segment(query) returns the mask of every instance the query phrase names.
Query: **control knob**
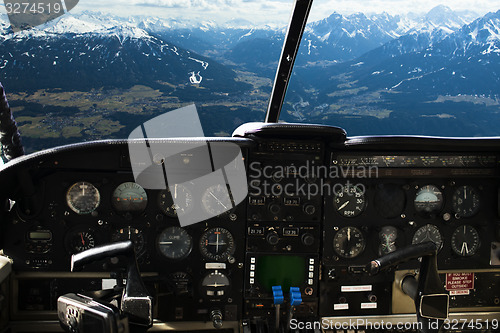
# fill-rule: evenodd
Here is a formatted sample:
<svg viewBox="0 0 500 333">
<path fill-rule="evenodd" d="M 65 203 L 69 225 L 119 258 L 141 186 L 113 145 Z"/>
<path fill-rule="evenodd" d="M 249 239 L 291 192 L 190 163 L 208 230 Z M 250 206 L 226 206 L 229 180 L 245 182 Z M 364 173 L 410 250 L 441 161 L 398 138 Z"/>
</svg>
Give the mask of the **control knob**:
<svg viewBox="0 0 500 333">
<path fill-rule="evenodd" d="M 278 243 L 280 238 L 279 237 L 278 233 L 275 231 L 273 231 L 266 235 L 266 241 L 271 245 L 276 245 Z"/>
<path fill-rule="evenodd" d="M 304 245 L 309 246 L 313 245 L 315 240 L 314 236 L 309 233 L 306 233 L 302 235 L 301 240 Z"/>
<path fill-rule="evenodd" d="M 316 211 L 316 207 L 314 205 L 310 204 L 306 204 L 305 206 L 304 204 L 303 211 L 308 215 L 313 215 Z"/>
</svg>

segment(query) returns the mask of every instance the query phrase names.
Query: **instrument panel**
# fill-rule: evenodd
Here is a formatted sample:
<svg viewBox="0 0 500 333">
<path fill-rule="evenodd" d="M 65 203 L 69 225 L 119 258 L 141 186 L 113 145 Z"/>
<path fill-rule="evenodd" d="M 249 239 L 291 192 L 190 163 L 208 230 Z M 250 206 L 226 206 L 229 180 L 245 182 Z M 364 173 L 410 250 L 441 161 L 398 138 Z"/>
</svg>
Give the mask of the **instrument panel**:
<svg viewBox="0 0 500 333">
<path fill-rule="evenodd" d="M 45 272 L 61 283 L 69 283 L 60 273 L 69 271 L 71 255 L 100 245 L 123 240 L 132 240 L 146 284 L 156 298 L 155 318 L 166 321 L 206 321 L 214 309 L 221 310 L 227 321 L 268 316 L 274 312 L 272 286 L 297 287 L 301 290 L 303 303 L 296 308 L 295 315 L 304 318 L 385 315 L 410 312 L 394 288 L 402 272 L 415 272 L 419 267 L 418 261 L 404 263 L 397 269 L 372 277 L 364 273 L 364 266 L 372 260 L 410 245 L 428 241 L 435 242 L 439 246 L 438 264 L 444 283 L 455 274 L 473 274 L 474 288 L 456 290 L 447 288 L 452 296 L 451 311 L 499 309 L 500 262 L 493 248 L 500 243 L 499 190 L 499 155 L 491 152 L 421 152 L 351 151 L 349 147 L 335 147 L 324 141 L 257 139 L 242 147 L 249 195 L 236 207 L 227 186 L 211 184 L 194 192 L 188 183 L 174 184 L 165 189 L 145 188 L 135 181 L 126 147 L 108 147 L 52 157 L 30 172 L 41 201 L 37 214 L 27 214 L 22 205 L 23 197 L 15 193 L 10 200 L 17 202 L 4 214 L 3 251 L 14 260 L 14 269 L 21 273 L 18 285 L 42 295 L 39 302 L 30 294 L 19 297 L 18 312 L 53 311 L 53 298 L 59 293 L 51 288 L 46 294 L 30 279 L 22 280 L 23 273 Z M 102 272 L 124 273 L 120 258 L 109 258 L 87 266 L 84 271 L 96 277 L 92 288 L 99 290 Z M 200 210 L 213 217 L 200 223 L 183 227 L 178 220 Z M 103 161 L 99 167 L 79 163 L 78 159 Z M 188 156 L 196 161 L 196 154 Z"/>
</svg>

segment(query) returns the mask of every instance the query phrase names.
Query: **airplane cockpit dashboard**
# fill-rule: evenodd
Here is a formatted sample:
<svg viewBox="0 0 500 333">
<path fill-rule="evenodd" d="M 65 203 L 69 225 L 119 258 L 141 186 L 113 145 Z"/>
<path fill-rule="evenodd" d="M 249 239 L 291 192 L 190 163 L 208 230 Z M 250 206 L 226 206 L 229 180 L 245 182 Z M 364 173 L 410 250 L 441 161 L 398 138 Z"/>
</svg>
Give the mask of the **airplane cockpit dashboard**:
<svg viewBox="0 0 500 333">
<path fill-rule="evenodd" d="M 414 137 L 369 137 L 347 138 L 341 129 L 322 126 L 275 124 L 247 124 L 236 131 L 233 139 L 151 140 L 150 147 L 175 145 L 184 149 L 167 159 L 161 157 L 153 168 L 160 171 L 164 162 L 174 166 L 169 170 L 182 174 L 189 165 L 196 166 L 204 173 L 204 151 L 192 146 L 201 143 L 213 148 L 230 143 L 241 150 L 238 161 L 226 164 L 228 179 L 242 167 L 246 171 L 248 194 L 239 204 L 220 184 L 193 191 L 189 181 L 164 190 L 144 189 L 133 175 L 133 163 L 152 163 L 130 158 L 131 145 L 143 146 L 145 142 L 107 141 L 78 144 L 20 158 L 6 165 L 2 171 L 2 251 L 12 262 L 12 275 L 4 281 L 2 314 L 8 321 L 11 332 L 37 330 L 57 320 L 58 297 L 68 293 L 85 293 L 114 287 L 117 281 L 126 277 L 126 260 L 119 255 L 109 255 L 85 264 L 79 272 L 70 272 L 71 256 L 104 245 L 129 240 L 133 246 L 144 285 L 153 299 L 154 329 L 164 325 L 186 331 L 195 331 L 184 323 L 199 323 L 204 330 L 214 326 L 223 330 L 236 325 L 236 329 L 264 332 L 278 314 L 290 329 L 319 329 L 337 331 L 350 321 L 359 320 L 359 331 L 384 322 L 393 329 L 405 322 L 407 331 L 416 331 L 415 304 L 400 288 L 405 277 L 418 275 L 422 263 L 415 259 L 372 275 L 366 273 L 366 265 L 375 259 L 414 245 L 430 242 L 436 246 L 438 271 L 443 290 L 449 296 L 448 325 L 482 324 L 484 331 L 495 332 L 500 308 L 500 268 L 499 141 L 495 139 L 474 140 Z M 206 221 L 181 227 L 179 215 L 187 216 L 196 209 L 212 213 L 214 217 Z M 276 307 L 277 287 L 281 288 L 282 306 Z M 298 288 L 297 303 L 293 306 L 291 288 Z"/>
<path fill-rule="evenodd" d="M 13 333 L 42 332 L 102 333 L 157 332 L 285 333 L 450 332 L 500 332 L 500 138 L 458 138 L 411 136 L 349 136 L 341 127 L 280 122 L 280 112 L 313 0 L 296 0 L 285 40 L 264 123 L 244 123 L 229 137 L 175 137 L 171 135 L 147 137 L 145 124 L 138 127 L 134 139 L 91 141 L 51 148 L 24 156 L 20 136 L 2 87 L 0 97 L 0 143 L 4 156 L 13 158 L 0 167 L 0 332 Z M 192 71 L 192 84 L 199 84 L 203 78 Z M 186 121 L 174 130 L 181 132 L 192 123 Z M 169 123 L 157 121 L 162 131 Z"/>
</svg>

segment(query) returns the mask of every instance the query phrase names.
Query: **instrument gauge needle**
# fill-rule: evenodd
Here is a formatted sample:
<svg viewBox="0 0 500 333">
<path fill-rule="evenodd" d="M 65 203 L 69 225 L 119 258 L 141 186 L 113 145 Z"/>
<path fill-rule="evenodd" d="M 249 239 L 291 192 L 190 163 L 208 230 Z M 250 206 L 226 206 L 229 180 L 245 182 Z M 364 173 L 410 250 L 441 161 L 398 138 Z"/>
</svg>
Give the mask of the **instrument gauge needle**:
<svg viewBox="0 0 500 333">
<path fill-rule="evenodd" d="M 345 203 L 338 208 L 338 212 L 339 211 L 346 207 L 350 202 L 351 201 L 346 201 Z"/>
<path fill-rule="evenodd" d="M 218 203 L 225 209 L 227 210 L 227 207 L 221 202 L 219 198 L 217 198 L 211 191 L 210 194 L 213 198 L 215 198 Z"/>
<path fill-rule="evenodd" d="M 463 254 L 468 254 L 469 252 L 468 247 L 466 242 L 463 242 L 461 250 L 462 255 Z"/>
</svg>

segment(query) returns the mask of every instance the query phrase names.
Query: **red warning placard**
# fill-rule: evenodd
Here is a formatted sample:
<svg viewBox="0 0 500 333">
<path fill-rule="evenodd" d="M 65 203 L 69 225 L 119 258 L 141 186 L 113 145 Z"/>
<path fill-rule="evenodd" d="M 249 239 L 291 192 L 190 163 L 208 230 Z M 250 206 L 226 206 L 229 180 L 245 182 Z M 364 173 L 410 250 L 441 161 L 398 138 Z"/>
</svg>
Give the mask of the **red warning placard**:
<svg viewBox="0 0 500 333">
<path fill-rule="evenodd" d="M 446 290 L 450 291 L 461 290 L 467 290 L 474 289 L 474 273 L 446 273 Z"/>
</svg>

